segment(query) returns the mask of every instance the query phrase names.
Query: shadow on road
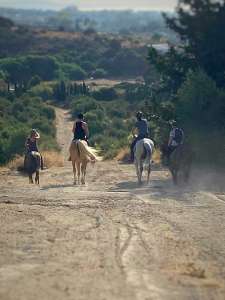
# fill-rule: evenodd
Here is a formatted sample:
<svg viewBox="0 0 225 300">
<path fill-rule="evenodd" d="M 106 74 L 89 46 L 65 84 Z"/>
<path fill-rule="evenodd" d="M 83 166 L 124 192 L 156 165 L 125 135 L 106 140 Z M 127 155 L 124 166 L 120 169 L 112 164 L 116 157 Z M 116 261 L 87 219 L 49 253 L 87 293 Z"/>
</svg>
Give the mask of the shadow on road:
<svg viewBox="0 0 225 300">
<path fill-rule="evenodd" d="M 74 187 L 75 189 L 76 185 L 72 184 L 52 184 L 54 185 L 50 185 L 44 186 L 40 189 L 43 190 L 58 189 L 69 187 Z"/>
</svg>

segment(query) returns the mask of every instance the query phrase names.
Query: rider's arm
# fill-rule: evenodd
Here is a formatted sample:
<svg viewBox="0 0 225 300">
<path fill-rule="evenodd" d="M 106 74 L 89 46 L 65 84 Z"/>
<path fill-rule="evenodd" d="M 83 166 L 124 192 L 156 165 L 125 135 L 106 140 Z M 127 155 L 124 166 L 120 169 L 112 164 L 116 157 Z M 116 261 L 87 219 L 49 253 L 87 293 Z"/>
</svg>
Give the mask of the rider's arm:
<svg viewBox="0 0 225 300">
<path fill-rule="evenodd" d="M 76 121 L 73 126 L 72 132 L 75 133 L 76 127 Z"/>
<path fill-rule="evenodd" d="M 40 139 L 40 134 L 37 132 L 36 131 L 35 138 L 36 139 Z"/>
<path fill-rule="evenodd" d="M 138 131 L 137 127 L 134 127 L 132 130 L 132 134 L 134 137 L 137 133 L 138 135 Z"/>
<path fill-rule="evenodd" d="M 170 133 L 168 142 L 168 146 L 170 146 L 174 137 L 174 134 L 173 129 Z"/>
</svg>

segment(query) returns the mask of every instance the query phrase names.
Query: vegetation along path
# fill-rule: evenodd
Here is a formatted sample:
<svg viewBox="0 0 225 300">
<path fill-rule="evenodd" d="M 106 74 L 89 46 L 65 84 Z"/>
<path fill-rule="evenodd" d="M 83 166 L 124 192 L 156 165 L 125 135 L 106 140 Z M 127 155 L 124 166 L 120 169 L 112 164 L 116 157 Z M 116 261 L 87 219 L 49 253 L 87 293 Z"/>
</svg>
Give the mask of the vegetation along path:
<svg viewBox="0 0 225 300">
<path fill-rule="evenodd" d="M 67 151 L 71 136 L 71 125 L 66 111 L 57 108 L 58 140 L 65 158 L 65 166 L 42 171 L 40 187 L 28 185 L 28 179 L 15 172 L 6 171 L 0 175 L 0 300 L 74 299 L 79 300 L 128 299 L 153 300 L 164 299 L 168 300 L 199 299 L 224 299 L 225 257 L 225 190 L 211 187 L 207 184 L 205 187 L 194 184 L 184 188 L 176 188 L 172 185 L 171 180 L 166 171 L 160 170 L 153 171 L 150 185 L 138 188 L 133 166 L 119 164 L 114 161 L 99 162 L 94 167 L 88 166 L 87 186 L 73 186 L 73 177 L 70 163 L 66 161 Z"/>
</svg>

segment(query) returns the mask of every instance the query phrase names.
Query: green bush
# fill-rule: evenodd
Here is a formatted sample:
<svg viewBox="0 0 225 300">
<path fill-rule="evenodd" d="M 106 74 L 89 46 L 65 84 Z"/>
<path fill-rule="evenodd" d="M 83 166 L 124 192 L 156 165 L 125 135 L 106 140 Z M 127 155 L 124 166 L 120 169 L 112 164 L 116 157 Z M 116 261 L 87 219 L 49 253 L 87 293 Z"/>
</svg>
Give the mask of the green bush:
<svg viewBox="0 0 225 300">
<path fill-rule="evenodd" d="M 53 109 L 42 102 L 40 98 L 34 97 L 33 98 L 27 94 L 20 98 L 12 97 L 10 100 L 5 98 L 0 98 L 0 164 L 4 164 L 13 158 L 17 154 L 23 154 L 25 149 L 24 148 L 26 138 L 32 128 L 36 128 L 41 134 L 40 145 L 41 149 L 57 149 L 57 145 L 55 139 L 56 131 L 54 123 L 55 117 L 55 113 Z"/>
<path fill-rule="evenodd" d="M 79 66 L 75 64 L 71 64 L 65 63 L 63 64 L 61 64 L 61 69 L 65 76 L 67 78 L 71 80 L 82 80 L 86 78 L 87 77 L 87 73 Z"/>
<path fill-rule="evenodd" d="M 108 75 L 107 71 L 103 70 L 105 69 L 99 68 L 97 69 L 93 72 L 92 71 L 92 76 L 96 79 L 102 78 L 106 78 Z"/>
<path fill-rule="evenodd" d="M 104 110 L 102 105 L 100 104 L 94 99 L 88 96 L 79 96 L 81 97 L 74 98 L 74 99 L 71 103 L 71 109 L 72 115 L 75 119 L 77 115 L 79 113 L 84 113 L 88 112 L 92 110 Z"/>
<path fill-rule="evenodd" d="M 219 89 L 214 81 L 201 71 L 197 71 L 195 72 L 189 72 L 184 83 L 179 90 L 177 96 L 177 114 L 185 130 L 187 138 L 193 147 L 195 152 L 197 161 L 202 162 L 208 162 L 213 159 L 214 162 L 218 164 L 225 164 L 225 157 L 223 151 L 218 151 L 218 149 L 223 149 L 225 142 L 225 121 L 224 117 L 225 107 L 225 94 L 223 90 Z"/>
<path fill-rule="evenodd" d="M 116 90 L 113 88 L 100 88 L 102 89 L 93 92 L 92 95 L 96 100 L 103 101 L 111 101 L 117 99 L 118 97 Z"/>
<path fill-rule="evenodd" d="M 45 83 L 41 83 L 41 84 L 35 86 L 30 89 L 29 94 L 34 97 L 35 96 L 39 97 L 44 101 L 53 99 L 54 91 L 53 93 L 53 88 L 49 85 Z"/>
</svg>

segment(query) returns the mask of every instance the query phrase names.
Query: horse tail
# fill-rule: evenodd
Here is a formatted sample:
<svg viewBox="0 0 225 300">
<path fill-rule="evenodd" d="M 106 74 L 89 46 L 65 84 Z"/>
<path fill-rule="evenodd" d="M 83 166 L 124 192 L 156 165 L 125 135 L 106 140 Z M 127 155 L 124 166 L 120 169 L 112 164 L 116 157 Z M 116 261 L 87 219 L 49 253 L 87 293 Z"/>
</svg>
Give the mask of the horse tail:
<svg viewBox="0 0 225 300">
<path fill-rule="evenodd" d="M 76 145 L 78 155 L 79 159 L 81 155 L 79 144 L 79 141 L 80 140 L 76 141 L 75 145 Z"/>
<path fill-rule="evenodd" d="M 80 154 L 79 154 L 81 157 L 83 153 L 88 159 L 92 161 L 97 161 L 101 159 L 96 155 L 96 151 L 87 145 L 86 142 L 84 142 L 80 140 L 76 143 L 78 144 Z"/>
</svg>

